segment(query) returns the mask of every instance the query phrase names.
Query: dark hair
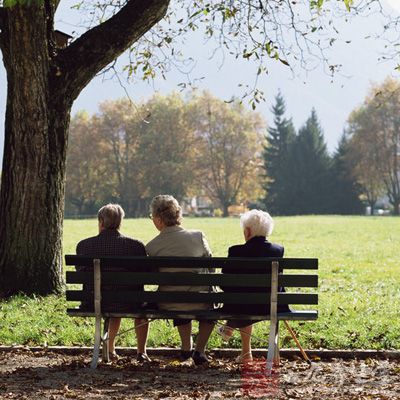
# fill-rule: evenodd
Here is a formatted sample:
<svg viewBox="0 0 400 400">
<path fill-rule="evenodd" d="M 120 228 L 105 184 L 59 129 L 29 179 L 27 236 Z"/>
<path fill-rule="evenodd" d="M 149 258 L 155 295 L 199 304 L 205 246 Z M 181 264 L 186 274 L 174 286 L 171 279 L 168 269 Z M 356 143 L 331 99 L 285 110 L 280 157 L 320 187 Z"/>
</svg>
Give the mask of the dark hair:
<svg viewBox="0 0 400 400">
<path fill-rule="evenodd" d="M 121 225 L 122 220 L 125 215 L 124 211 L 120 205 L 116 204 L 112 204 L 110 203 L 100 208 L 98 212 L 98 218 L 99 222 L 101 222 L 105 229 L 119 229 Z"/>
</svg>

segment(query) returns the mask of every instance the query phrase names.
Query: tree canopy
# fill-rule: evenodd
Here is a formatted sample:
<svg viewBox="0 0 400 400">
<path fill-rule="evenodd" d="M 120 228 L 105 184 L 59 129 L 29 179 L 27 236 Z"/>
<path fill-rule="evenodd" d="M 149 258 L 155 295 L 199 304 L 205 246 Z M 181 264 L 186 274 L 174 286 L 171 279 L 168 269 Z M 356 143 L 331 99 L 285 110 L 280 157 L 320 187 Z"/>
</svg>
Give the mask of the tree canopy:
<svg viewBox="0 0 400 400">
<path fill-rule="evenodd" d="M 289 213 L 292 207 L 290 194 L 290 187 L 287 183 L 290 179 L 290 167 L 291 163 L 290 156 L 291 148 L 295 139 L 295 130 L 291 120 L 285 117 L 286 108 L 284 98 L 279 92 L 275 98 L 275 103 L 272 108 L 274 116 L 274 125 L 269 127 L 266 136 L 266 144 L 263 154 L 265 175 L 266 181 L 265 186 L 266 196 L 263 201 L 269 211 L 276 215 Z"/>
<path fill-rule="evenodd" d="M 372 86 L 361 107 L 353 111 L 349 118 L 349 128 L 351 152 L 355 173 L 371 206 L 375 203 L 379 195 L 385 192 L 397 216 L 400 212 L 400 134 L 400 83 L 396 80 L 389 77 L 383 83 Z"/>
<path fill-rule="evenodd" d="M 198 93 L 184 100 L 179 94 L 174 93 L 167 96 L 156 95 L 146 101 L 134 105 L 127 100 L 110 101 L 100 104 L 100 112 L 92 116 L 80 111 L 72 120 L 70 130 L 70 148 L 67 160 L 67 185 L 66 189 L 67 211 L 71 214 L 95 214 L 101 203 L 113 201 L 121 204 L 129 216 L 142 216 L 147 214 L 150 201 L 158 193 L 171 193 L 180 200 L 193 196 L 205 195 L 211 198 L 214 204 L 227 212 L 228 206 L 240 201 L 247 203 L 256 201 L 260 189 L 258 161 L 264 123 L 258 113 L 250 112 L 237 102 L 228 104 L 208 93 Z"/>
</svg>

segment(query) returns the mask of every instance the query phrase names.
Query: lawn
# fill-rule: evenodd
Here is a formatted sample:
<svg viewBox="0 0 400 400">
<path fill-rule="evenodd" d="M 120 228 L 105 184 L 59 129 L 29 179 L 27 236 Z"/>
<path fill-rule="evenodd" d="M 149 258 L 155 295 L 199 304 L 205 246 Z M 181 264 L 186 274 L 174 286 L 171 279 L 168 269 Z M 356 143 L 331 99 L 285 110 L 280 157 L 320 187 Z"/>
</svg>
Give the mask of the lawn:
<svg viewBox="0 0 400 400">
<path fill-rule="evenodd" d="M 388 217 L 301 216 L 276 218 L 276 226 L 271 240 L 285 245 L 285 257 L 315 257 L 320 259 L 319 318 L 316 322 L 292 323 L 303 345 L 308 348 L 347 348 L 400 349 L 400 269 L 399 264 L 400 218 Z M 93 335 L 93 320 L 68 317 L 65 312 L 66 305 L 63 299 L 52 296 L 45 298 L 29 298 L 18 296 L 6 302 L 0 302 L 0 344 L 53 345 L 91 345 Z M 230 245 L 243 242 L 238 219 L 187 218 L 184 222 L 184 227 L 204 230 L 215 256 L 225 256 Z M 97 224 L 95 220 L 66 220 L 64 231 L 64 248 L 66 254 L 74 253 L 76 244 L 81 239 L 96 234 Z M 152 322 L 148 346 L 170 346 L 179 344 L 177 331 L 165 321 Z M 157 234 L 149 219 L 129 219 L 124 222 L 122 232 L 146 242 Z M 268 323 L 257 323 L 253 340 L 254 346 L 266 347 Z M 217 334 L 212 335 L 209 347 L 240 346 L 237 333 L 228 345 L 222 342 Z M 132 331 L 120 339 L 119 344 L 133 346 L 136 342 Z M 282 347 L 295 347 L 283 327 L 280 340 Z M 123 329 L 129 329 L 132 323 L 124 320 Z"/>
</svg>

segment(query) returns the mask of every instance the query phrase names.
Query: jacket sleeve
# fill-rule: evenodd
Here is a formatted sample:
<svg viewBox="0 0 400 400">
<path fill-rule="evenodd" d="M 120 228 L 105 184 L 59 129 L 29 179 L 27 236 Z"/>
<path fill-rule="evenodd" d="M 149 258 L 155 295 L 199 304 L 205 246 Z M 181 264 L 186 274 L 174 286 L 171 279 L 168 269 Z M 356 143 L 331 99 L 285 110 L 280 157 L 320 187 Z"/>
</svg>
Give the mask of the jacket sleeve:
<svg viewBox="0 0 400 400">
<path fill-rule="evenodd" d="M 207 240 L 204 234 L 201 231 L 201 238 L 203 246 L 204 251 L 203 252 L 203 257 L 212 257 L 212 252 L 209 245 Z"/>
</svg>

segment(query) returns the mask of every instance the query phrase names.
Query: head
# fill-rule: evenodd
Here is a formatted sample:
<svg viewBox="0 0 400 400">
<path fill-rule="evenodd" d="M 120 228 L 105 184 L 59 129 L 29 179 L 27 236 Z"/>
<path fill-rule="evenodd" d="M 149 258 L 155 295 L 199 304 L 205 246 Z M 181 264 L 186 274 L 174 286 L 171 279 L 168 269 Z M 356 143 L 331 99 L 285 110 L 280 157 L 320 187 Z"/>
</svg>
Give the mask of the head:
<svg viewBox="0 0 400 400">
<path fill-rule="evenodd" d="M 169 195 L 159 195 L 154 197 L 151 203 L 150 208 L 152 218 L 155 225 L 157 229 L 161 230 L 166 227 L 180 225 L 182 220 L 182 210 L 177 200 L 173 196 Z"/>
<path fill-rule="evenodd" d="M 120 205 L 116 204 L 108 204 L 99 209 L 98 214 L 99 230 L 111 229 L 115 229 L 119 230 L 121 225 L 122 220 L 125 215 L 124 211 Z"/>
<path fill-rule="evenodd" d="M 262 236 L 269 237 L 273 230 L 274 226 L 274 222 L 270 214 L 261 210 L 252 210 L 243 214 L 240 219 L 240 223 L 244 233 L 245 239 L 247 241 L 253 237 L 258 236 Z"/>
</svg>

